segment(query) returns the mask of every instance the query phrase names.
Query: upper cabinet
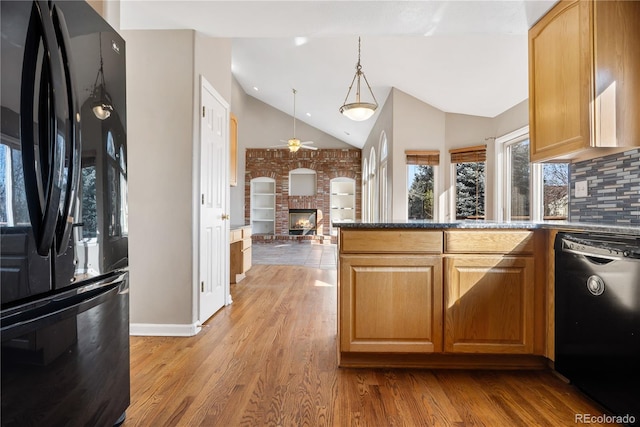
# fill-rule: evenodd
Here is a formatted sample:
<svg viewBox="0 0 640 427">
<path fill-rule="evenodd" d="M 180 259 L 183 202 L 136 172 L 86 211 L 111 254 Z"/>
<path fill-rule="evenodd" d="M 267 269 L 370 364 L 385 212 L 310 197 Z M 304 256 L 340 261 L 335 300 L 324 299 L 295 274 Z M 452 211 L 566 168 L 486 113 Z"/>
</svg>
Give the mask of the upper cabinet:
<svg viewBox="0 0 640 427">
<path fill-rule="evenodd" d="M 640 1 L 606 1 L 566 0 L 558 2 L 529 32 L 529 69 L 531 160 L 535 162 L 550 160 L 575 160 L 603 155 L 598 148 L 610 148 L 618 151 L 631 147 L 640 146 L 640 24 Z"/>
</svg>

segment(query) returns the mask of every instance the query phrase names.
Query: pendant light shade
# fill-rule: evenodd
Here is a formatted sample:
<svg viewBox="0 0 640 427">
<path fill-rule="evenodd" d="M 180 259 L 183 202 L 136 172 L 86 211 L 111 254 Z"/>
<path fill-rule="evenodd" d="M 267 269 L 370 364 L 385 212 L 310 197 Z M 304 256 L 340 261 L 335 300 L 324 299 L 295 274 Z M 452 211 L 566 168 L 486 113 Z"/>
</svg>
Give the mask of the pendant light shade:
<svg viewBox="0 0 640 427">
<path fill-rule="evenodd" d="M 371 117 L 375 112 L 378 106 L 377 102 L 370 86 L 362 69 L 360 61 L 360 48 L 361 40 L 359 37 L 358 42 L 358 60 L 356 66 L 356 72 L 349 87 L 345 100 L 339 111 L 348 118 L 355 121 L 364 121 Z M 361 79 L 363 79 L 370 94 L 373 102 L 363 102 L 361 99 Z M 355 102 L 348 102 L 349 96 L 354 85 L 354 82 L 356 85 Z"/>
<path fill-rule="evenodd" d="M 100 120 L 105 120 L 109 118 L 114 109 L 111 98 L 106 91 L 106 84 L 104 75 L 102 51 L 101 40 L 101 32 L 99 34 L 100 69 L 99 68 L 94 85 L 92 89 L 91 97 L 93 101 L 91 105 L 94 115 Z"/>
<path fill-rule="evenodd" d="M 106 102 L 100 101 L 96 101 L 92 106 L 92 110 L 95 116 L 100 120 L 104 120 L 110 117 L 111 113 L 112 113 L 113 109 L 112 105 L 107 101 Z M 106 96 L 102 98 L 106 101 Z"/>
</svg>

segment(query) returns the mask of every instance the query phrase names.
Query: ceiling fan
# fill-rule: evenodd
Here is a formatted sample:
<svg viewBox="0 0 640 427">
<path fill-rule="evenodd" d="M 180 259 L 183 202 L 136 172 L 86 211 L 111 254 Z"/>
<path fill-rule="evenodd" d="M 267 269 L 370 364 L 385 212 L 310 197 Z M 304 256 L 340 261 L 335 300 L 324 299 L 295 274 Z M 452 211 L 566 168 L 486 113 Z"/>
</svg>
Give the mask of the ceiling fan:
<svg viewBox="0 0 640 427">
<path fill-rule="evenodd" d="M 287 144 L 272 146 L 272 148 L 281 147 L 288 147 L 291 152 L 297 152 L 301 148 L 315 150 L 319 149 L 308 145 L 315 143 L 312 141 L 305 141 L 303 142 L 295 136 L 296 132 L 296 120 L 295 111 L 296 107 L 295 100 L 295 96 L 297 92 L 295 89 L 292 89 L 293 93 L 293 137 L 287 140 L 281 140 L 281 142 L 286 142 Z"/>
</svg>

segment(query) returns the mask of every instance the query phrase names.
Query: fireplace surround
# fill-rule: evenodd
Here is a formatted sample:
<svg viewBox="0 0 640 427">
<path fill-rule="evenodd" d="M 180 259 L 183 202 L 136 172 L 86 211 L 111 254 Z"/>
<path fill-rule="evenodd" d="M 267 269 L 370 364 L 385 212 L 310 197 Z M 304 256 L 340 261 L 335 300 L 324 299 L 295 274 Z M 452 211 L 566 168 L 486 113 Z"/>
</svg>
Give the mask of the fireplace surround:
<svg viewBox="0 0 640 427">
<path fill-rule="evenodd" d="M 251 185 L 252 180 L 263 177 L 273 179 L 275 186 L 273 190 L 274 204 L 274 228 L 270 233 L 255 233 L 251 236 L 254 241 L 271 240 L 319 240 L 322 236 L 330 237 L 331 180 L 340 177 L 355 179 L 356 219 L 360 216 L 360 206 L 362 182 L 361 177 L 361 149 L 334 149 L 300 150 L 296 153 L 291 153 L 286 149 L 259 149 L 247 148 L 245 155 L 245 221 L 251 221 L 255 199 L 252 198 Z M 289 235 L 289 209 L 304 209 L 317 208 L 316 235 Z M 290 194 L 289 173 L 298 168 L 306 168 L 316 172 L 316 195 L 297 196 Z"/>
<path fill-rule="evenodd" d="M 289 209 L 289 235 L 315 235 L 317 228 L 317 209 Z"/>
</svg>

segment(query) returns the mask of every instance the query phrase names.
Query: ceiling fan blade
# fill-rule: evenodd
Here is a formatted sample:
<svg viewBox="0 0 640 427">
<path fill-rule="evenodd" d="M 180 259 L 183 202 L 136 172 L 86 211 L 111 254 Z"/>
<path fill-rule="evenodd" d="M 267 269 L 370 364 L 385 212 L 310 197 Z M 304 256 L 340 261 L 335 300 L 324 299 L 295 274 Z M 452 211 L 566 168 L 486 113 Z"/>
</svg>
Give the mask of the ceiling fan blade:
<svg viewBox="0 0 640 427">
<path fill-rule="evenodd" d="M 314 144 L 314 141 L 304 141 L 302 142 L 300 143 L 302 144 Z"/>
<path fill-rule="evenodd" d="M 316 147 L 304 145 L 301 145 L 300 148 L 314 150 L 318 150 L 318 148 Z"/>
</svg>

